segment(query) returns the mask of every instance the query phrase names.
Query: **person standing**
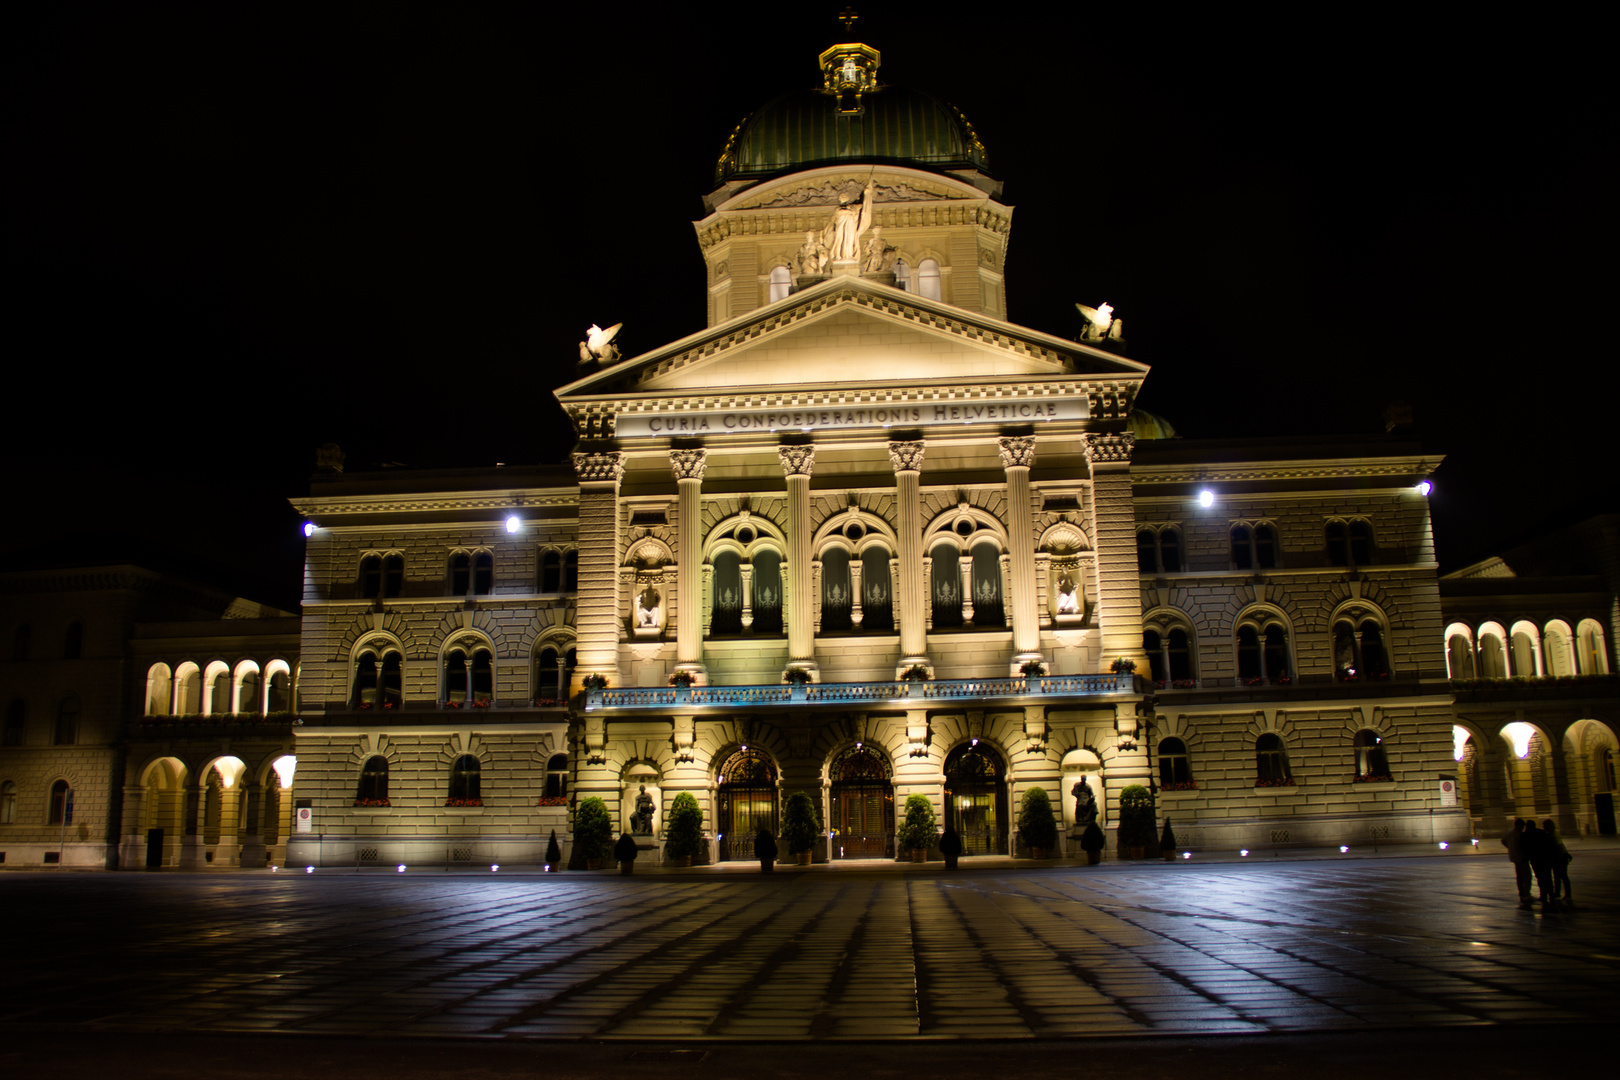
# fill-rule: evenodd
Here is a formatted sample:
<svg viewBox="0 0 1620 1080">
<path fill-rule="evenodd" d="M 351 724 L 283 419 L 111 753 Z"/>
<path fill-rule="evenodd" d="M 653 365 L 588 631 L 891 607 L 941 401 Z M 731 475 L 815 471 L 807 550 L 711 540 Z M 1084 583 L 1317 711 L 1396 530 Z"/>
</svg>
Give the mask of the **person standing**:
<svg viewBox="0 0 1620 1080">
<path fill-rule="evenodd" d="M 1533 872 L 1540 892 L 1540 902 L 1544 909 L 1552 901 L 1551 868 L 1556 848 L 1546 832 L 1538 828 L 1534 819 L 1526 820 L 1524 831 L 1520 838 L 1520 849 Z"/>
<path fill-rule="evenodd" d="M 1566 906 L 1573 907 L 1572 890 L 1568 876 L 1567 869 L 1572 857 L 1557 831 L 1553 819 L 1545 819 L 1542 824 L 1542 830 L 1551 841 L 1554 849 L 1551 864 L 1553 879 L 1553 897 L 1556 901 L 1561 894 Z"/>
<path fill-rule="evenodd" d="M 1528 909 L 1531 905 L 1530 888 L 1531 872 L 1521 847 L 1522 834 L 1526 822 L 1522 819 L 1516 818 L 1513 824 L 1501 839 L 1501 843 L 1507 848 L 1509 857 L 1514 867 L 1520 907 Z"/>
</svg>

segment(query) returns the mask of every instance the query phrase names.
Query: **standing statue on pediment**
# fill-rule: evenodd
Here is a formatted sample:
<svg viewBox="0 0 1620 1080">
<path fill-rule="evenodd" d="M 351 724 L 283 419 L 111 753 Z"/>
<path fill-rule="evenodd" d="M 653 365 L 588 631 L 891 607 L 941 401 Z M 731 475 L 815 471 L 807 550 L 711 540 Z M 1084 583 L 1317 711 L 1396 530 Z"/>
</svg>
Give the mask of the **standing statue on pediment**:
<svg viewBox="0 0 1620 1080">
<path fill-rule="evenodd" d="M 839 206 L 823 230 L 822 240 L 827 250 L 828 258 L 834 261 L 854 261 L 861 257 L 861 240 L 871 224 L 875 203 L 875 185 L 869 180 L 858 205 L 852 205 L 847 197 L 841 197 Z"/>
<path fill-rule="evenodd" d="M 816 231 L 808 230 L 805 235 L 805 240 L 796 254 L 796 262 L 798 273 L 802 276 L 825 274 L 828 258 L 826 246 Z"/>
<path fill-rule="evenodd" d="M 867 273 L 891 271 L 898 255 L 897 249 L 882 238 L 882 226 L 873 225 L 865 243 L 865 253 L 861 269 Z"/>
</svg>

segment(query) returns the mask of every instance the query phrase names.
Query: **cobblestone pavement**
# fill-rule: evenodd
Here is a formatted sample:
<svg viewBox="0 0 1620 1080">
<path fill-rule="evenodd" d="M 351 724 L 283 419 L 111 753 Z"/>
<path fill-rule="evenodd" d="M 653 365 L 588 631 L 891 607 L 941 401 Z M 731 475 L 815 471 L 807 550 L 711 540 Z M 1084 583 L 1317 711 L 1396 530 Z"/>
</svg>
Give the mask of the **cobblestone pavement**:
<svg viewBox="0 0 1620 1080">
<path fill-rule="evenodd" d="M 1508 861 L 1484 855 L 1255 864 L 1109 864 L 1096 868 L 1007 867 L 951 873 L 878 867 L 840 872 L 506 875 L 318 871 L 314 874 L 9 874 L 0 876 L 0 904 L 8 914 L 0 1025 L 15 1027 L 659 1040 L 1005 1038 L 1328 1031 L 1368 1027 L 1609 1022 L 1620 1005 L 1620 851 L 1581 852 L 1572 869 L 1580 905 L 1572 910 L 1518 911 Z"/>
</svg>

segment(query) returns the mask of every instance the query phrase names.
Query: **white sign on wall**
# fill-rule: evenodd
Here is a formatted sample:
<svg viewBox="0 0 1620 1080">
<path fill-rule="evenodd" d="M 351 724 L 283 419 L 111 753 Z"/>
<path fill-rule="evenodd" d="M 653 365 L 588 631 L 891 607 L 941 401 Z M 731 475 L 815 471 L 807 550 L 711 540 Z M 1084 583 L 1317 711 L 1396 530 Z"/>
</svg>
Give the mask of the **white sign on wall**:
<svg viewBox="0 0 1620 1080">
<path fill-rule="evenodd" d="M 991 425 L 1084 419 L 1090 414 L 1087 400 L 1082 397 L 1044 397 L 1038 398 L 873 406 L 850 406 L 681 413 L 619 415 L 615 423 L 615 434 L 625 436 L 699 435 L 744 432 L 803 431 L 876 427 L 913 427 L 947 425 Z"/>
<path fill-rule="evenodd" d="M 1440 803 L 1442 807 L 1457 806 L 1457 793 L 1455 780 L 1441 780 L 1439 784 L 1440 794 Z"/>
<path fill-rule="evenodd" d="M 295 831 L 299 833 L 311 833 L 313 828 L 312 807 L 299 807 L 295 813 Z"/>
</svg>

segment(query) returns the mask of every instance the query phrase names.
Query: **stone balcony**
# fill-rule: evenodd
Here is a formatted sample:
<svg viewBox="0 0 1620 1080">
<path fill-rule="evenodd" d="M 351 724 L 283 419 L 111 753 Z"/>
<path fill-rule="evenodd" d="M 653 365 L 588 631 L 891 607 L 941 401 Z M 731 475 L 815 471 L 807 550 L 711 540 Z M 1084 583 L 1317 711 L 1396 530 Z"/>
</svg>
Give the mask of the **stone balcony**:
<svg viewBox="0 0 1620 1080">
<path fill-rule="evenodd" d="M 874 682 L 619 688 L 586 690 L 585 711 L 634 711 L 655 712 L 739 708 L 825 708 L 830 706 L 933 707 L 949 703 L 1004 704 L 1056 703 L 1051 699 L 1114 699 L 1137 694 L 1137 681 L 1131 673 L 946 680 L 910 680 Z"/>
</svg>

